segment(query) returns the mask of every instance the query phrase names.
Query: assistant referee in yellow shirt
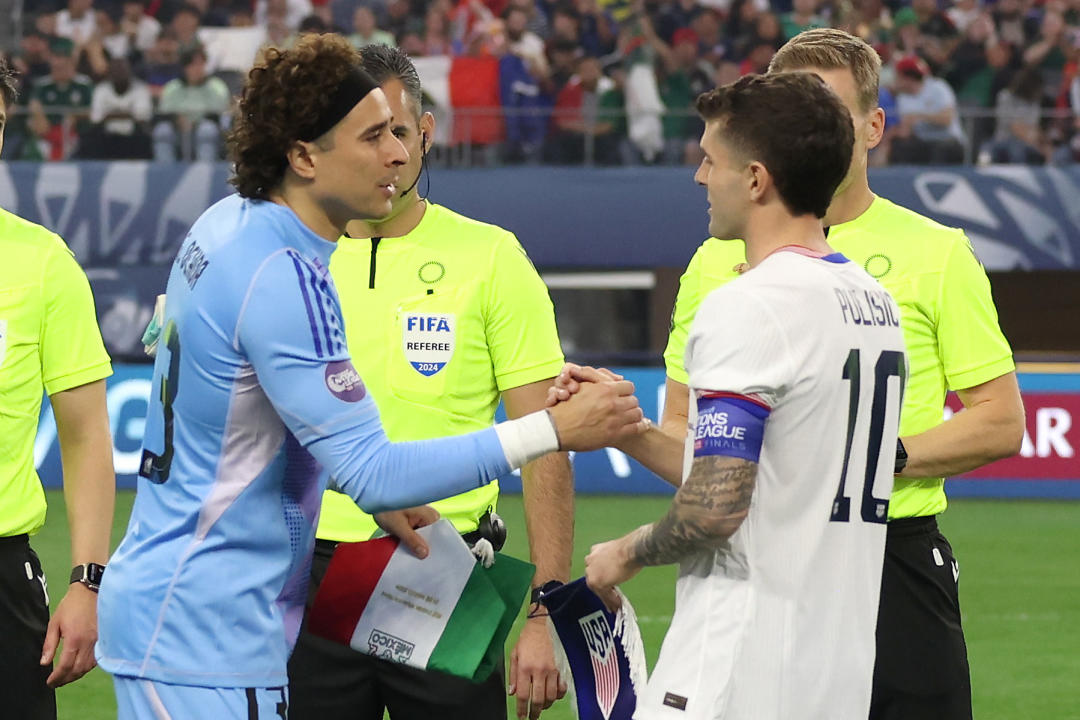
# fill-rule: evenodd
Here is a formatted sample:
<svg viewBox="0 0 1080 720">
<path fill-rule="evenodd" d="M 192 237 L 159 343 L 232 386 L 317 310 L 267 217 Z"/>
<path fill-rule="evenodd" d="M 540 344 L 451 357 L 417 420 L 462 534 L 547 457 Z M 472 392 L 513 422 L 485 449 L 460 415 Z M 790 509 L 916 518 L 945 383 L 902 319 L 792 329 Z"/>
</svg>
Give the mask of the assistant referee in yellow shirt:
<svg viewBox="0 0 1080 720">
<path fill-rule="evenodd" d="M 1010 347 L 1000 331 L 986 275 L 964 234 L 873 195 L 867 181 L 867 152 L 881 140 L 885 115 L 877 104 L 880 58 L 865 42 L 840 30 L 820 29 L 799 33 L 776 53 L 768 72 L 804 70 L 819 74 L 839 95 L 853 116 L 856 136 L 852 165 L 824 217 L 829 243 L 876 278 L 899 303 L 910 371 L 902 408 L 895 483 L 889 506 L 886 551 L 877 629 L 877 656 L 870 716 L 873 720 L 971 720 L 970 678 L 957 591 L 958 567 L 949 544 L 937 527 L 936 516 L 947 508 L 943 479 L 1019 452 L 1025 420 Z M 734 278 L 744 258 L 743 244 L 708 239 L 697 251 L 682 278 L 666 353 L 667 385 L 663 429 L 682 438 L 686 431 L 688 398 L 683 358 L 688 330 L 702 300 L 713 289 Z M 955 390 L 966 409 L 943 423 L 942 419 L 946 390 Z"/>
<path fill-rule="evenodd" d="M 416 181 L 396 198 L 390 216 L 376 223 L 352 223 L 332 257 L 330 267 L 340 298 L 352 360 L 378 406 L 387 434 L 392 441 L 415 440 L 460 434 L 490 426 L 500 395 L 511 419 L 543 408 L 551 380 L 562 367 L 563 359 L 548 291 L 512 232 L 473 220 L 424 199 L 418 193 L 424 158 L 434 135 L 434 117 L 421 111 L 421 85 L 415 68 L 401 50 L 377 45 L 363 48 L 363 69 L 382 86 L 394 116 L 392 130 L 409 151 L 409 162 L 400 169 L 405 183 Z M 374 658 L 302 632 L 290 663 L 290 718 L 297 720 L 382 720 L 385 707 L 393 717 L 462 720 L 506 718 L 507 685 L 516 697 L 519 716 L 530 706 L 532 718 L 566 692 L 556 670 L 546 617 L 528 619 L 511 656 L 509 677 L 499 670 L 480 685 L 439 673 L 428 673 Z M 538 459 L 521 470 L 532 562 L 537 566 L 533 587 L 568 579 L 573 540 L 572 473 L 565 452 Z M 343 494 L 327 491 L 321 512 L 310 592 L 316 591 L 336 543 L 366 540 L 377 530 L 375 522 Z M 433 504 L 462 534 L 473 535 L 489 520 L 499 493 L 494 484 Z"/>
<path fill-rule="evenodd" d="M 46 229 L 0 209 L 0 373 L 0 698 L 0 715 L 21 720 L 56 719 L 54 688 L 79 678 L 95 665 L 97 587 L 108 555 L 115 489 L 104 380 L 112 371 L 96 322 L 93 300 L 87 279 L 64 242 Z M 72 581 L 51 620 L 45 575 L 28 539 L 44 525 L 47 502 L 34 465 L 34 445 L 42 398 L 46 392 L 52 404 L 61 448 L 66 502 L 71 536 Z M 14 106 L 15 91 L 12 73 L 0 58 L 0 152 L 9 108 Z"/>
</svg>

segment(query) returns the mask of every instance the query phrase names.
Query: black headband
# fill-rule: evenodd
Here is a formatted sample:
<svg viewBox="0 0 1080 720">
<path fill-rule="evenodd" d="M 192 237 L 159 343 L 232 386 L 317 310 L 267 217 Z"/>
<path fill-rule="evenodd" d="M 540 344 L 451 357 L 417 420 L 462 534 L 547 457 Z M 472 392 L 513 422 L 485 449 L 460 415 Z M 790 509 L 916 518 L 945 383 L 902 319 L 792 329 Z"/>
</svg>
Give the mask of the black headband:
<svg viewBox="0 0 1080 720">
<path fill-rule="evenodd" d="M 309 131 L 298 139 L 309 143 L 320 137 L 331 129 L 347 115 L 359 102 L 378 86 L 368 74 L 358 67 L 353 67 L 342 80 L 334 92 L 330 96 L 328 104 Z"/>
</svg>

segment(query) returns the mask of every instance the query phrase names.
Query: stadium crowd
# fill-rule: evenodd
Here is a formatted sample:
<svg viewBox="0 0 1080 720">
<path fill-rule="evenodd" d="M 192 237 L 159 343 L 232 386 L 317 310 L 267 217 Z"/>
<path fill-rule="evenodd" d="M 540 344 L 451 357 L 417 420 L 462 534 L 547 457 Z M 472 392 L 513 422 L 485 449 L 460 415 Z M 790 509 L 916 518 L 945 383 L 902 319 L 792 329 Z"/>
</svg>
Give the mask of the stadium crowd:
<svg viewBox="0 0 1080 720">
<path fill-rule="evenodd" d="M 935 0 L 777 0 L 188 0 L 36 0 L 25 3 L 20 44 L 8 53 L 22 83 L 18 109 L 9 126 L 5 159 L 36 160 L 150 158 L 161 161 L 222 158 L 222 134 L 247 68 L 266 47 L 289 47 L 301 33 L 340 32 L 357 47 L 378 43 L 399 46 L 415 59 L 430 105 L 441 121 L 435 149 L 474 161 L 624 164 L 698 162 L 701 124 L 691 107 L 699 93 L 752 72 L 764 72 L 775 51 L 790 37 L 810 27 L 839 26 L 867 40 L 883 58 L 881 103 L 888 120 L 886 139 L 871 157 L 872 164 L 1067 163 L 1080 161 L 1080 0 L 953 0 L 945 7 Z"/>
</svg>

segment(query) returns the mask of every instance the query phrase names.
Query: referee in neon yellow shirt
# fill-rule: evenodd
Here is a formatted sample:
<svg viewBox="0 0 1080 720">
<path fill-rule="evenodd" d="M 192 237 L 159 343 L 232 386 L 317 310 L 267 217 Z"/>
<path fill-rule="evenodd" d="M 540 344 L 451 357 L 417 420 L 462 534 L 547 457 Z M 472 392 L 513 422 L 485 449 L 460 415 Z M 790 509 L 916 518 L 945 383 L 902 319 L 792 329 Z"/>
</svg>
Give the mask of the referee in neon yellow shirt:
<svg viewBox="0 0 1080 720">
<path fill-rule="evenodd" d="M 884 113 L 877 105 L 880 59 L 870 45 L 840 30 L 821 29 L 800 33 L 777 52 L 768 71 L 808 70 L 819 74 L 844 101 L 855 121 L 855 150 L 850 171 L 839 188 L 824 219 L 830 245 L 860 264 L 892 294 L 900 306 L 910 371 L 902 409 L 895 484 L 891 498 L 877 637 L 877 657 L 870 717 L 876 720 L 970 720 L 971 714 L 970 680 L 957 591 L 958 565 L 934 518 L 946 509 L 944 479 L 1018 452 L 1024 431 L 1024 416 L 1010 347 L 1000 331 L 987 277 L 962 231 L 946 227 L 872 194 L 867 180 L 867 151 L 879 144 L 884 128 Z M 663 429 L 681 438 L 686 432 L 688 398 L 683 357 L 688 329 L 702 300 L 713 289 L 734 278 L 744 260 L 744 245 L 709 239 L 698 249 L 682 278 L 666 353 L 667 387 Z M 966 410 L 942 422 L 946 390 L 956 390 Z"/>
<path fill-rule="evenodd" d="M 93 647 L 97 637 L 96 591 L 108 555 L 115 489 L 104 380 L 112 371 L 96 322 L 93 300 L 87 279 L 62 239 L 45 229 L 0 209 L 0 375 L 0 691 L 3 717 L 36 720 L 56 718 L 54 688 L 77 679 L 95 666 Z M 43 393 L 48 394 L 55 415 L 62 456 L 65 496 L 71 533 L 72 581 L 51 620 L 45 576 L 28 539 L 42 528 L 46 514 L 46 499 L 34 466 L 34 445 Z M 0 151 L 8 108 L 13 107 L 15 92 L 12 74 L 0 58 Z"/>
<path fill-rule="evenodd" d="M 395 200 L 391 215 L 376 223 L 353 222 L 332 257 L 330 267 L 341 301 L 352 360 L 378 406 L 387 434 L 394 442 L 460 434 L 490 426 L 501 395 L 511 419 L 543 408 L 550 382 L 562 367 L 563 359 L 548 291 L 512 232 L 473 220 L 421 198 L 418 189 L 424 158 L 433 137 L 434 117 L 421 111 L 421 87 L 415 68 L 402 51 L 379 45 L 363 48 L 363 69 L 382 86 L 394 116 L 392 131 L 408 149 L 410 160 L 400 171 L 405 182 L 416 181 Z M 506 718 L 507 690 L 516 696 L 519 717 L 530 707 L 533 718 L 564 694 L 566 687 L 557 673 L 545 616 L 528 620 L 511 655 L 510 676 L 498 671 L 481 685 L 439 673 L 427 673 L 367 656 L 303 632 L 290 661 L 291 718 L 381 720 L 386 707 L 393 717 L 450 720 Z M 572 473 L 567 455 L 558 452 L 523 467 L 522 476 L 531 558 L 537 568 L 533 587 L 568 579 L 573 541 Z M 376 522 L 342 494 L 327 490 L 321 512 L 312 576 L 312 596 L 324 573 L 336 543 L 366 540 L 377 530 Z M 497 482 L 433 505 L 464 534 L 474 534 L 498 500 Z M 407 526 L 399 534 L 414 548 L 423 543 Z"/>
</svg>

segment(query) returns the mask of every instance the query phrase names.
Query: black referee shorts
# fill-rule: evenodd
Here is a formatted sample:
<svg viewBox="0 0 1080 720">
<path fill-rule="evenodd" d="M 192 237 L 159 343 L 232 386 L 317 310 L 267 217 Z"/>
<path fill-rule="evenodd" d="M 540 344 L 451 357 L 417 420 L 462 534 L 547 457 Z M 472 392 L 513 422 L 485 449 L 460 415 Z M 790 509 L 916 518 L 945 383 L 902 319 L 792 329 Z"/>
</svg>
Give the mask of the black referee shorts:
<svg viewBox="0 0 1080 720">
<path fill-rule="evenodd" d="M 877 651 L 870 716 L 871 720 L 971 720 L 972 714 L 969 670 L 958 597 L 958 568 L 950 544 L 940 532 L 934 517 L 893 520 L 888 526 L 877 629 Z"/>
<path fill-rule="evenodd" d="M 375 658 L 334 642 L 310 634 L 304 628 L 288 665 L 290 689 L 289 720 L 382 720 L 386 709 L 392 720 L 505 720 L 507 706 L 504 669 L 500 666 L 485 682 L 479 683 L 437 672 L 430 672 Z M 334 543 L 316 541 L 308 600 L 309 609 L 333 554 Z"/>
<path fill-rule="evenodd" d="M 0 537 L 0 716 L 30 720 L 56 720 L 55 692 L 45 684 L 52 666 L 42 667 L 39 662 L 49 620 L 49 612 L 44 576 L 38 557 L 30 547 L 27 535 Z"/>
</svg>

